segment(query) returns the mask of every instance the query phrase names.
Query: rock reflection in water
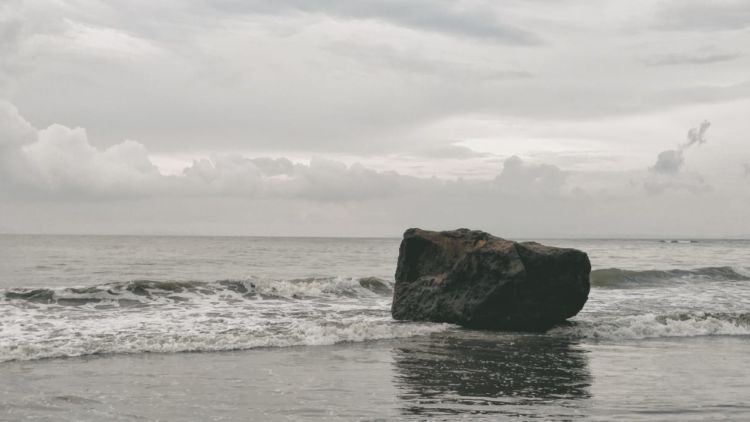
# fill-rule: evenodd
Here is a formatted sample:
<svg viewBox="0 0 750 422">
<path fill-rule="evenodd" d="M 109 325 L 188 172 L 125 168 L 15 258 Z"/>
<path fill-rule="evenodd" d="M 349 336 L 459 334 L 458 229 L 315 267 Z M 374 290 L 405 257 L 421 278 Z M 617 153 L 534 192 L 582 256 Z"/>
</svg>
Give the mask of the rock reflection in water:
<svg viewBox="0 0 750 422">
<path fill-rule="evenodd" d="M 590 396 L 589 389 L 591 381 L 586 352 L 567 339 L 540 335 L 497 333 L 462 330 L 412 340 L 394 349 L 395 384 L 400 391 L 399 396 L 403 403 L 402 412 L 406 415 L 427 417 L 454 416 L 463 414 L 486 415 L 498 414 L 513 415 L 529 418 L 564 419 L 583 417 Z"/>
</svg>

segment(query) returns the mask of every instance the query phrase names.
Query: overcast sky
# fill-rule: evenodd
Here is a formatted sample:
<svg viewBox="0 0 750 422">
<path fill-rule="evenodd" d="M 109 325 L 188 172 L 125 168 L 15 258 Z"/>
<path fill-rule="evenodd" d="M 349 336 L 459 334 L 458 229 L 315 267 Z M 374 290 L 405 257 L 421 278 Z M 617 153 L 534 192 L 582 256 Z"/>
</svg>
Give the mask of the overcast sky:
<svg viewBox="0 0 750 422">
<path fill-rule="evenodd" d="M 0 232 L 261 235 L 399 236 L 405 228 L 480 228 L 505 237 L 749 237 L 750 227 L 750 1 L 650 1 L 228 0 L 131 0 L 124 2 L 89 0 L 0 0 Z"/>
</svg>

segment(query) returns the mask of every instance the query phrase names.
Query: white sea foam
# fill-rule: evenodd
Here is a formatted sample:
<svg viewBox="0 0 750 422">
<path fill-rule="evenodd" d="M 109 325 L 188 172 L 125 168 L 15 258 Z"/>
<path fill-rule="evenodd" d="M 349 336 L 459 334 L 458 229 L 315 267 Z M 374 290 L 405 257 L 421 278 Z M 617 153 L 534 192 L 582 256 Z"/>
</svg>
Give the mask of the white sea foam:
<svg viewBox="0 0 750 422">
<path fill-rule="evenodd" d="M 337 278 L 321 278 L 270 283 L 260 281 L 201 283 L 166 283 L 150 282 L 110 284 L 83 289 L 54 289 L 18 290 L 0 303 L 0 361 L 23 360 L 115 353 L 215 351 L 306 345 L 322 345 L 423 335 L 447 329 L 449 325 L 424 323 L 399 323 L 391 319 L 389 309 L 390 298 L 363 288 L 357 279 Z"/>
<path fill-rule="evenodd" d="M 89 333 L 84 330 L 79 335 L 63 336 L 57 334 L 50 338 L 23 339 L 28 341 L 15 341 L 6 338 L 0 344 L 0 362 L 11 360 L 30 360 L 60 357 L 70 357 L 97 354 L 132 353 L 199 352 L 239 350 L 266 347 L 280 347 L 310 345 L 327 345 L 345 342 L 359 342 L 371 340 L 388 339 L 424 335 L 445 330 L 449 326 L 441 324 L 399 324 L 388 321 L 362 321 L 353 321 L 337 326 L 306 321 L 300 321 L 289 324 L 288 329 L 280 332 L 265 332 L 259 329 L 211 332 L 199 330 L 177 333 L 166 330 L 161 333 L 145 333 L 114 330 L 110 333 Z"/>
<path fill-rule="evenodd" d="M 685 337 L 731 335 L 750 335 L 750 314 L 704 313 L 695 313 L 664 315 L 649 314 L 645 314 L 614 317 L 602 317 L 600 321 L 583 321 L 577 322 L 570 326 L 556 328 L 549 334 L 564 335 L 595 340 L 631 340 L 666 337 Z"/>
</svg>

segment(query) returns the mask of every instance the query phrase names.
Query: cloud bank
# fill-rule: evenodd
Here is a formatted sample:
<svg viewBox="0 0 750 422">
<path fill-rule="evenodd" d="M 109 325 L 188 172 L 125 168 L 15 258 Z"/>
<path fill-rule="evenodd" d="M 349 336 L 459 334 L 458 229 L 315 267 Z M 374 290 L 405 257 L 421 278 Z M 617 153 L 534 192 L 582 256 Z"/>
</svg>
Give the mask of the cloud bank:
<svg viewBox="0 0 750 422">
<path fill-rule="evenodd" d="M 378 171 L 356 164 L 350 165 L 322 158 L 314 158 L 308 163 L 295 163 L 285 158 L 247 158 L 240 155 L 225 154 L 195 160 L 178 175 L 163 175 L 150 159 L 148 150 L 139 142 L 128 140 L 100 150 L 91 144 L 86 130 L 54 124 L 43 130 L 34 129 L 18 112 L 12 104 L 0 101 L 0 166 L 7 188 L 21 194 L 49 195 L 60 199 L 105 198 L 164 195 L 169 196 L 239 196 L 255 198 L 289 197 L 321 201 L 345 201 L 369 199 L 440 187 L 441 181 L 404 176 L 392 171 Z"/>
<path fill-rule="evenodd" d="M 703 186 L 707 184 L 682 169 L 682 164 L 673 164 L 676 173 L 661 173 L 653 168 L 643 173 L 606 173 L 574 172 L 549 164 L 532 162 L 513 155 L 502 160 L 494 177 L 468 180 L 413 176 L 322 158 L 302 162 L 280 157 L 248 157 L 237 154 L 223 154 L 195 159 L 175 174 L 161 174 L 144 145 L 131 139 L 103 148 L 96 147 L 85 129 L 54 124 L 38 130 L 26 121 L 12 104 L 0 102 L 0 213 L 3 217 L 3 231 L 40 232 L 299 235 L 396 235 L 407 226 L 446 228 L 462 226 L 478 227 L 512 237 L 624 235 L 630 237 L 657 233 L 677 235 L 697 213 L 680 210 L 697 209 L 706 214 L 740 215 L 748 209 L 739 196 L 692 188 L 683 185 Z M 706 143 L 707 123 L 692 130 L 676 152 Z M 662 177 L 645 188 L 661 194 L 647 199 L 644 192 L 629 186 L 631 177 Z M 744 220 L 732 217 L 705 233 L 740 233 Z M 666 219 L 662 209 L 675 209 L 675 213 Z M 705 201 L 695 202 L 695 193 L 703 195 Z"/>
<path fill-rule="evenodd" d="M 562 194 L 567 175 L 554 165 L 525 163 L 518 155 L 507 158 L 496 178 L 460 183 L 444 179 L 407 176 L 394 171 L 380 171 L 355 163 L 350 165 L 316 156 L 307 163 L 293 162 L 286 158 L 257 157 L 251 158 L 236 154 L 223 154 L 196 159 L 177 175 L 164 175 L 150 159 L 148 149 L 139 142 L 128 140 L 103 149 L 93 146 L 85 129 L 54 124 L 38 131 L 26 121 L 12 104 L 0 101 L 0 130 L 3 135 L 0 171 L 5 175 L 6 187 L 20 194 L 45 195 L 63 200 L 130 197 L 167 196 L 207 197 L 234 196 L 253 198 L 293 198 L 326 202 L 371 200 L 378 198 L 430 193 L 452 195 L 458 190 L 479 193 L 483 192 L 525 196 L 555 195 Z M 439 156 L 446 152 L 464 159 L 478 154 L 467 154 L 468 148 L 456 146 L 427 152 Z"/>
</svg>

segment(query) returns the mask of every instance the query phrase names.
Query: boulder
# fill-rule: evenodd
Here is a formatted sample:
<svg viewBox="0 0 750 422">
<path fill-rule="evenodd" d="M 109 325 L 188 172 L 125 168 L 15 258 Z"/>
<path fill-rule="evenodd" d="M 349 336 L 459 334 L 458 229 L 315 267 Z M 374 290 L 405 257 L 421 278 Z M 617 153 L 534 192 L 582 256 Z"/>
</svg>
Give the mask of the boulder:
<svg viewBox="0 0 750 422">
<path fill-rule="evenodd" d="M 577 314 L 587 301 L 590 288 L 590 262 L 586 253 L 575 249 L 551 247 L 534 242 L 516 242 L 496 237 L 482 231 L 464 229 L 436 232 L 412 228 L 405 232 L 400 247 L 395 280 L 392 314 L 394 319 L 453 323 L 472 328 L 540 331 L 550 328 Z"/>
</svg>

